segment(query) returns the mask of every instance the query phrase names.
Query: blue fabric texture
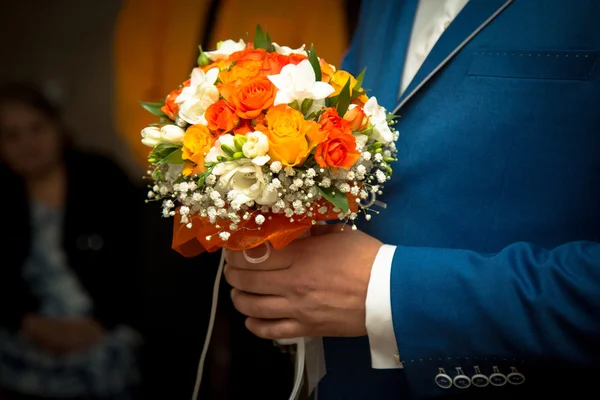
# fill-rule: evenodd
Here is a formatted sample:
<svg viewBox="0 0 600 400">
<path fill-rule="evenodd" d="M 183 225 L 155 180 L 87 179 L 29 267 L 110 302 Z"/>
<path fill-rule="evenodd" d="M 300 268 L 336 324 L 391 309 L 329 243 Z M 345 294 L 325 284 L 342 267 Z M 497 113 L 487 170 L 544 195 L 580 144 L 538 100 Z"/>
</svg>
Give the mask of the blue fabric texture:
<svg viewBox="0 0 600 400">
<path fill-rule="evenodd" d="M 362 228 L 387 244 L 397 245 L 391 280 L 391 298 L 395 333 L 404 368 L 400 370 L 371 370 L 367 338 L 326 340 L 327 375 L 320 385 L 320 399 L 401 399 L 451 396 L 481 398 L 534 395 L 553 387 L 568 387 L 571 394 L 593 381 L 600 359 L 600 72 L 598 57 L 600 46 L 600 2 L 593 0 L 514 0 L 399 110 L 399 160 L 381 198 L 388 206 Z M 357 33 L 342 67 L 355 75 L 367 66 L 364 86 L 390 111 L 400 102 L 397 92 L 408 36 L 405 24 L 414 17 L 413 1 L 382 0 L 377 7 L 364 3 Z M 443 35 L 403 96 L 407 95 L 462 42 L 507 1 L 501 0 L 471 0 Z M 470 378 L 476 374 L 476 368 L 489 377 L 496 371 L 506 376 L 516 370 L 527 378 L 523 385 L 511 385 L 441 389 L 434 380 L 441 369 L 452 378 L 461 371 Z"/>
</svg>

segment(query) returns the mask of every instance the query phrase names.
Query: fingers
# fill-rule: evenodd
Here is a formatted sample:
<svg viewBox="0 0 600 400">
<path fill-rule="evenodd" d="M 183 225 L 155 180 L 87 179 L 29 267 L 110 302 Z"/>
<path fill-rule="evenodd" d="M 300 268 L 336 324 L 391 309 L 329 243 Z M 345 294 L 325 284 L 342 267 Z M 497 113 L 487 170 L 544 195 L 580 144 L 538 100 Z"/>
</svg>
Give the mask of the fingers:
<svg viewBox="0 0 600 400">
<path fill-rule="evenodd" d="M 232 287 L 244 292 L 262 295 L 283 295 L 286 291 L 290 283 L 289 274 L 289 270 L 277 270 L 265 271 L 245 269 L 238 268 L 231 265 L 225 265 L 224 274 L 227 281 Z"/>
<path fill-rule="evenodd" d="M 235 307 L 239 312 L 247 316 L 262 319 L 280 319 L 292 317 L 292 310 L 291 305 L 287 299 L 281 296 L 265 295 L 258 295 L 245 292 L 236 289 L 232 289 L 231 294 L 232 300 Z"/>
<path fill-rule="evenodd" d="M 247 318 L 245 324 L 247 329 L 258 337 L 265 339 L 286 339 L 306 336 L 306 331 L 303 327 L 297 320 L 291 319 L 268 320 L 253 318 Z"/>
<path fill-rule="evenodd" d="M 227 251 L 226 256 L 226 261 L 228 265 L 241 269 L 258 270 L 269 270 L 284 269 L 291 266 L 297 252 L 296 246 L 289 245 L 283 249 L 279 250 L 271 248 L 269 257 L 264 261 L 257 264 L 249 262 L 244 255 L 244 251 Z M 253 249 L 246 250 L 246 255 L 251 258 L 259 258 L 265 254 L 267 250 L 265 244 Z"/>
</svg>

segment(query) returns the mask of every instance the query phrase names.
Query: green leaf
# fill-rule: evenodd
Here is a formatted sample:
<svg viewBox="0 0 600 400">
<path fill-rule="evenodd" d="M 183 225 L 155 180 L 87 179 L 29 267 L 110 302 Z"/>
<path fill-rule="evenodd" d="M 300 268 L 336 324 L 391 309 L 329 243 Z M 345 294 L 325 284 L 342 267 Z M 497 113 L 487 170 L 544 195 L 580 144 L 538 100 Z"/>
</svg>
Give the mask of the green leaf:
<svg viewBox="0 0 600 400">
<path fill-rule="evenodd" d="M 274 47 L 272 44 L 270 37 L 268 33 L 263 31 L 261 26 L 257 24 L 257 26 L 254 38 L 254 48 L 257 49 L 261 48 L 268 52 L 274 52 Z"/>
<path fill-rule="evenodd" d="M 312 44 L 309 52 L 308 53 L 308 59 L 312 66 L 315 73 L 316 81 L 321 81 L 322 77 L 322 74 L 318 57 L 317 58 L 316 52 L 314 48 L 314 44 Z"/>
<path fill-rule="evenodd" d="M 156 146 L 153 150 L 148 157 L 148 161 L 151 163 L 160 163 L 164 159 L 168 157 L 177 150 L 181 150 L 179 146 L 172 144 L 164 143 Z"/>
<path fill-rule="evenodd" d="M 265 36 L 267 44 L 266 48 L 264 49 L 268 52 L 275 52 L 275 49 L 272 43 L 268 30 L 265 31 Z"/>
<path fill-rule="evenodd" d="M 336 107 L 337 104 L 339 100 L 339 95 L 335 95 L 337 96 L 330 97 L 325 99 L 326 106 L 327 108 L 332 107 Z"/>
<path fill-rule="evenodd" d="M 212 172 L 214 168 L 214 165 L 198 175 L 198 178 L 197 185 L 201 187 L 202 186 L 204 185 L 206 179 Z"/>
<path fill-rule="evenodd" d="M 318 187 L 319 190 L 324 198 L 328 201 L 333 205 L 341 210 L 345 213 L 349 211 L 349 205 L 347 196 L 343 193 L 337 189 L 333 187 L 326 188 Z"/>
<path fill-rule="evenodd" d="M 391 113 L 387 113 L 386 117 L 386 121 L 389 123 L 396 120 L 397 119 L 399 119 L 399 116 L 395 114 Z"/>
<path fill-rule="evenodd" d="M 298 102 L 299 101 L 295 100 L 293 102 L 288 104 L 289 107 L 295 110 L 300 111 L 301 107 Z"/>
<path fill-rule="evenodd" d="M 308 120 L 313 120 L 318 121 L 319 117 L 326 111 L 325 109 L 321 109 L 312 113 L 305 118 Z"/>
<path fill-rule="evenodd" d="M 313 104 L 313 99 L 307 99 L 309 98 L 305 99 L 304 99 L 301 106 L 301 111 L 305 116 L 308 111 L 309 111 Z"/>
<path fill-rule="evenodd" d="M 351 79 L 349 78 L 339 94 L 339 98 L 337 106 L 338 115 L 343 118 L 351 102 L 350 85 Z"/>
<path fill-rule="evenodd" d="M 199 51 L 200 53 L 197 59 L 197 62 L 198 66 L 205 66 L 210 64 L 212 62 L 211 61 L 207 55 L 203 52 L 202 46 L 199 46 Z"/>
<path fill-rule="evenodd" d="M 363 83 L 364 77 L 366 72 L 366 68 L 362 70 L 362 71 L 356 79 L 357 81 L 356 85 L 353 88 L 353 90 L 360 91 L 361 87 Z"/>
<path fill-rule="evenodd" d="M 153 172 L 152 174 L 152 178 L 157 181 L 158 181 L 163 179 L 163 174 L 161 169 L 160 168 L 156 168 Z"/>
<path fill-rule="evenodd" d="M 183 163 L 182 154 L 182 149 L 177 149 L 169 154 L 169 155 L 161 160 L 160 163 L 175 164 L 181 164 Z"/>
<path fill-rule="evenodd" d="M 145 109 L 156 116 L 168 118 L 168 117 L 161 109 L 164 105 L 164 103 L 152 102 L 140 102 L 140 105 Z"/>
</svg>

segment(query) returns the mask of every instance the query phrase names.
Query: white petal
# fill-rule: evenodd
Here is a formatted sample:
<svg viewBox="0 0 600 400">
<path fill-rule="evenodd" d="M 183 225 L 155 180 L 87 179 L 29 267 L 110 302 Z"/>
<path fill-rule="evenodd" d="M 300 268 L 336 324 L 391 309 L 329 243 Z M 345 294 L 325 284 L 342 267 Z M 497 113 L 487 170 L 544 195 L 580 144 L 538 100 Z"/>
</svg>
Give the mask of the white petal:
<svg viewBox="0 0 600 400">
<path fill-rule="evenodd" d="M 260 156 L 253 159 L 252 160 L 253 163 L 258 166 L 262 166 L 266 164 L 270 159 L 270 156 L 266 155 L 262 156 Z"/>
<path fill-rule="evenodd" d="M 381 141 L 383 143 L 389 143 L 393 141 L 393 134 L 390 129 L 387 123 L 388 122 L 379 122 L 374 126 L 373 135 L 374 139 Z"/>
<path fill-rule="evenodd" d="M 223 144 L 224 144 L 233 149 L 235 148 L 234 141 L 234 136 L 230 134 L 226 134 L 221 136 L 220 136 L 217 143 L 219 146 Z"/>
<path fill-rule="evenodd" d="M 373 96 L 368 99 L 363 108 L 364 112 L 369 116 L 370 116 L 376 113 L 379 107 L 375 96 Z"/>
<path fill-rule="evenodd" d="M 143 145 L 154 148 L 155 146 L 159 144 L 160 143 L 156 140 L 152 138 L 143 138 L 141 141 Z"/>
<path fill-rule="evenodd" d="M 224 162 L 217 164 L 214 168 L 212 174 L 219 176 L 228 174 L 232 172 L 233 171 L 234 172 L 237 167 L 237 163 L 233 162 Z"/>
<path fill-rule="evenodd" d="M 175 144 L 182 144 L 185 135 L 185 131 L 177 125 L 168 124 L 161 127 L 162 138 L 167 142 Z"/>
<path fill-rule="evenodd" d="M 302 60 L 296 67 L 293 77 L 294 86 L 297 88 L 306 89 L 310 88 L 316 82 L 316 78 L 314 70 L 312 66 L 308 60 Z"/>
<path fill-rule="evenodd" d="M 190 85 L 188 90 L 190 89 L 195 90 L 195 86 L 199 85 L 200 84 L 205 81 L 205 76 L 204 72 L 200 69 L 198 68 L 194 68 L 191 75 L 190 81 Z"/>
<path fill-rule="evenodd" d="M 281 90 L 280 89 L 277 93 L 273 103 L 275 107 L 276 106 L 280 104 L 288 104 L 293 102 L 296 98 L 291 93 Z"/>
<path fill-rule="evenodd" d="M 206 74 L 206 83 L 213 85 L 216 81 L 220 72 L 218 67 L 217 69 L 215 66 L 215 68 L 211 68 Z"/>
<path fill-rule="evenodd" d="M 330 84 L 323 82 L 315 82 L 310 91 L 311 91 L 312 95 L 312 99 L 318 100 L 326 98 L 330 95 L 335 92 L 335 89 Z"/>
<path fill-rule="evenodd" d="M 271 81 L 273 85 L 279 89 L 289 88 L 292 84 L 290 74 L 286 73 L 280 73 L 280 74 L 268 76 L 268 79 Z M 285 68 L 288 66 L 284 67 Z"/>
</svg>

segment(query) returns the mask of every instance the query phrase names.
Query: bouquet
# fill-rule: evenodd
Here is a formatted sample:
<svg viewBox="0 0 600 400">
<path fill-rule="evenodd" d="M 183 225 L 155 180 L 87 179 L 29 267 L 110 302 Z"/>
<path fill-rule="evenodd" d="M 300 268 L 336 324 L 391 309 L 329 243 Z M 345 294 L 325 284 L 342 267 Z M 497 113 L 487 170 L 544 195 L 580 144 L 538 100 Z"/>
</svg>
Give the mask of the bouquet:
<svg viewBox="0 0 600 400">
<path fill-rule="evenodd" d="M 358 217 L 370 220 L 377 195 L 382 195 L 383 184 L 392 176 L 392 164 L 396 159 L 394 118 L 361 88 L 365 71 L 355 77 L 318 57 L 314 47 L 293 49 L 276 43 L 258 26 L 253 42 L 226 40 L 219 43 L 214 51 L 200 51 L 197 67 L 193 69 L 189 78 L 158 103 L 141 103 L 144 108 L 160 118 L 157 122 L 142 130 L 142 143 L 152 149 L 148 157 L 151 182 L 148 199 L 161 201 L 164 217 L 174 217 L 173 248 L 185 257 L 222 249 L 245 250 L 264 244 L 280 249 L 306 233 L 318 222 L 339 220 L 355 229 Z"/>
</svg>

